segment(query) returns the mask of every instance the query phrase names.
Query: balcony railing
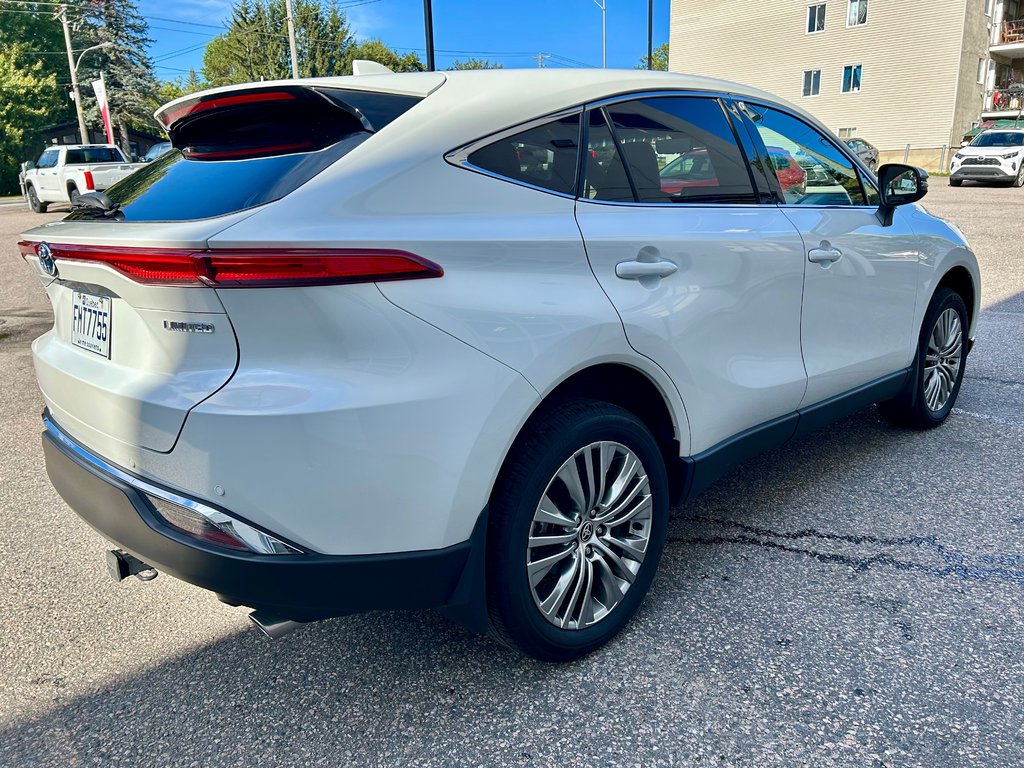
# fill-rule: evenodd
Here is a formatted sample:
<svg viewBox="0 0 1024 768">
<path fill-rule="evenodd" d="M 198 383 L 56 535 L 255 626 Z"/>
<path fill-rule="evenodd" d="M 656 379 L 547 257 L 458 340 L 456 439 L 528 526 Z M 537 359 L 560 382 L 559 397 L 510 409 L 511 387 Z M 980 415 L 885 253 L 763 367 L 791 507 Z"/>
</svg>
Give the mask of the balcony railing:
<svg viewBox="0 0 1024 768">
<path fill-rule="evenodd" d="M 1001 45 L 1007 44 L 1024 43 L 1024 19 L 1016 19 L 1018 20 L 1004 21 L 1001 25 L 998 44 Z"/>
<path fill-rule="evenodd" d="M 988 93 L 986 99 L 986 111 L 1020 111 L 1024 105 L 1024 87 L 1019 84 L 1009 84 L 1003 87 L 998 87 L 994 90 Z"/>
</svg>

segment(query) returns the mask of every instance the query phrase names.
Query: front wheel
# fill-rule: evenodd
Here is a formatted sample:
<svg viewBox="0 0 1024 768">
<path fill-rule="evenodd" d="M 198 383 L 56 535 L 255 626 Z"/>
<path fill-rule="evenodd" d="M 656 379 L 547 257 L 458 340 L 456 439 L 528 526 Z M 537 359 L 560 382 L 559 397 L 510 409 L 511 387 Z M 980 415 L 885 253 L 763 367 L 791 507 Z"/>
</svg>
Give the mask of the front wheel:
<svg viewBox="0 0 1024 768">
<path fill-rule="evenodd" d="M 1024 186 L 1024 162 L 1022 162 L 1021 166 L 1018 170 L 1017 174 L 1012 183 L 1012 186 L 1016 187 L 1020 187 Z"/>
<path fill-rule="evenodd" d="M 668 514 L 668 484 L 664 459 L 651 433 L 637 417 L 620 407 L 597 401 L 581 400 L 568 403 L 535 420 L 511 451 L 492 496 L 488 552 L 488 605 L 493 631 L 501 641 L 538 660 L 564 663 L 593 651 L 615 636 L 635 614 L 653 579 L 664 543 Z"/>
<path fill-rule="evenodd" d="M 966 336 L 969 320 L 965 303 L 959 294 L 949 288 L 940 288 L 933 297 L 925 316 L 921 331 L 912 379 L 896 398 L 879 404 L 879 409 L 888 420 L 898 425 L 918 429 L 929 429 L 940 425 L 952 411 L 960 389 L 965 369 L 966 351 Z"/>
<path fill-rule="evenodd" d="M 47 210 L 47 204 L 40 201 L 37 193 L 33 186 L 29 185 L 27 189 L 27 195 L 29 204 L 32 211 L 38 213 L 45 213 Z"/>
</svg>

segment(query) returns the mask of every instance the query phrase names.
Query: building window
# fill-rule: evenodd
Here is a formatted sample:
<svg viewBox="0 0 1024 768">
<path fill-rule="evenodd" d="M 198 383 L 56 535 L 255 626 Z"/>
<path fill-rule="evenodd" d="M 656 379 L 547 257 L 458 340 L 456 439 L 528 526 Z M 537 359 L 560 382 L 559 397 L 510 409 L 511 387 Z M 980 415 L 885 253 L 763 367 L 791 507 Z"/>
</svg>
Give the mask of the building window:
<svg viewBox="0 0 1024 768">
<path fill-rule="evenodd" d="M 822 32 L 825 28 L 825 13 L 826 5 L 822 3 L 820 4 L 812 5 L 808 7 L 807 27 L 807 33 Z"/>
<path fill-rule="evenodd" d="M 821 69 L 804 71 L 803 76 L 803 88 L 802 95 L 806 97 L 809 96 L 815 96 L 819 94 L 820 86 L 820 81 Z"/>
<path fill-rule="evenodd" d="M 843 72 L 842 93 L 852 93 L 859 92 L 861 88 L 862 65 L 852 65 L 844 67 Z"/>
<path fill-rule="evenodd" d="M 867 18 L 868 0 L 849 0 L 847 26 L 856 26 L 866 24 Z"/>
<path fill-rule="evenodd" d="M 985 0 L 984 12 L 986 16 L 991 16 L 993 7 L 993 0 Z"/>
<path fill-rule="evenodd" d="M 980 84 L 985 84 L 988 67 L 988 60 L 984 58 L 979 58 L 977 77 L 977 82 Z"/>
<path fill-rule="evenodd" d="M 844 139 L 848 138 L 852 138 L 856 136 L 857 131 L 856 127 L 846 127 L 844 128 L 839 128 L 839 137 Z"/>
</svg>

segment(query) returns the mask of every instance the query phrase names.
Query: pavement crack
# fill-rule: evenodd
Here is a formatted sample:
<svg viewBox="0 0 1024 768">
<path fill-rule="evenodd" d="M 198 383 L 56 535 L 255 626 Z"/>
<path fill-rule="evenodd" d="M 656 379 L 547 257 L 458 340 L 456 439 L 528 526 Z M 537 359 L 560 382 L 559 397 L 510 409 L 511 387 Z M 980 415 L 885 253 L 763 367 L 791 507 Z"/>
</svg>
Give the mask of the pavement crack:
<svg viewBox="0 0 1024 768">
<path fill-rule="evenodd" d="M 1024 555 L 969 555 L 939 543 L 935 535 L 897 537 L 879 537 L 868 535 L 834 534 L 811 529 L 792 531 L 778 531 L 704 517 L 698 517 L 686 522 L 695 525 L 711 526 L 731 530 L 731 535 L 699 535 L 670 537 L 669 541 L 677 544 L 711 546 L 751 546 L 810 557 L 822 563 L 846 566 L 860 574 L 878 566 L 943 578 L 948 577 L 977 581 L 996 579 L 1024 585 Z M 914 549 L 922 556 L 918 559 L 909 558 L 898 551 Z M 883 551 L 865 552 L 864 547 L 875 549 L 896 549 L 896 553 Z M 839 545 L 834 550 L 826 549 L 829 544 Z"/>
</svg>

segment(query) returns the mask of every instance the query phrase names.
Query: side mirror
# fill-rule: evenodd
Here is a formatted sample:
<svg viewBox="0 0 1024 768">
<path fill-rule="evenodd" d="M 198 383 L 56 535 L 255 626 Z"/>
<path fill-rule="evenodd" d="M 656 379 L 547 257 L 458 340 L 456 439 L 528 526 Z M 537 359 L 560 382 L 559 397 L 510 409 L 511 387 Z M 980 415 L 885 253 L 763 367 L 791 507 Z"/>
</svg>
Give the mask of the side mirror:
<svg viewBox="0 0 1024 768">
<path fill-rule="evenodd" d="M 915 202 L 923 198 L 928 192 L 928 173 L 922 169 L 906 165 L 893 163 L 882 165 L 878 170 L 877 176 L 880 189 L 881 203 L 879 214 L 884 226 L 890 225 L 895 207 Z"/>
<path fill-rule="evenodd" d="M 961 141 L 960 146 L 961 148 L 964 147 L 968 146 L 970 143 L 970 141 L 965 139 Z"/>
<path fill-rule="evenodd" d="M 31 170 L 36 168 L 36 165 L 34 161 L 28 161 L 24 163 L 24 166 L 25 170 Z"/>
</svg>

